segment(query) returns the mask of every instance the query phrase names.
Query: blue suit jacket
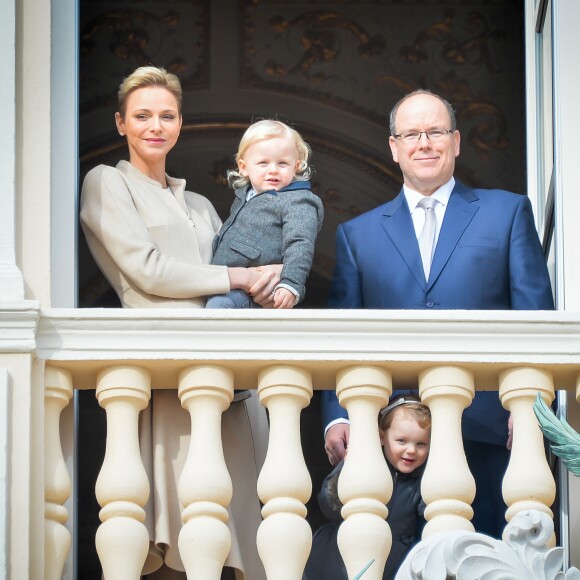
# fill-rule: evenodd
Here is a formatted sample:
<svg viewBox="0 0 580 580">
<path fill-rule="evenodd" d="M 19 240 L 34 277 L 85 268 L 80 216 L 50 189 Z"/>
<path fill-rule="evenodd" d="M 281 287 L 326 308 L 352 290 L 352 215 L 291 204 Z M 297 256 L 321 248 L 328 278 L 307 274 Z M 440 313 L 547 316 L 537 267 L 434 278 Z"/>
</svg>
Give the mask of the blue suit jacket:
<svg viewBox="0 0 580 580">
<path fill-rule="evenodd" d="M 528 197 L 500 190 L 470 189 L 457 181 L 448 204 L 433 258 L 429 279 L 425 281 L 419 249 L 409 209 L 402 191 L 395 199 L 339 226 L 337 233 L 336 265 L 328 305 L 333 308 L 407 309 L 550 310 L 554 307 L 548 271 L 534 223 L 531 206 Z M 506 415 L 495 392 L 478 394 L 474 402 L 464 413 L 464 437 L 503 445 L 507 436 Z M 346 415 L 333 391 L 323 391 L 323 424 Z"/>
</svg>

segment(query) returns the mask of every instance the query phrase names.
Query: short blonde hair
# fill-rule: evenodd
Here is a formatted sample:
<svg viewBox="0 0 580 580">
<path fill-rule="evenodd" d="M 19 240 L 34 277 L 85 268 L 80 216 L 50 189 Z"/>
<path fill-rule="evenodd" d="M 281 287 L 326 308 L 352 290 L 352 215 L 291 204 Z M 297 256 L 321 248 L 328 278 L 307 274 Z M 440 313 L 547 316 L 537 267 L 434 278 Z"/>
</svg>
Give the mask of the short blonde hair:
<svg viewBox="0 0 580 580">
<path fill-rule="evenodd" d="M 127 99 L 132 92 L 145 87 L 162 87 L 168 90 L 175 98 L 177 102 L 179 115 L 181 115 L 182 101 L 182 91 L 180 81 L 174 74 L 170 73 L 163 68 L 151 66 L 144 66 L 138 68 L 130 75 L 124 79 L 119 88 L 118 95 L 119 114 L 124 120 L 126 112 Z"/>
<path fill-rule="evenodd" d="M 253 123 L 245 132 L 241 139 L 235 159 L 236 163 L 245 156 L 244 155 L 249 147 L 257 142 L 276 137 L 288 137 L 294 140 L 298 154 L 300 164 L 293 181 L 306 181 L 311 177 L 312 169 L 309 164 L 309 158 L 311 154 L 311 149 L 298 132 L 282 122 L 275 120 L 268 120 L 266 119 Z M 227 176 L 228 182 L 232 188 L 237 189 L 246 186 L 249 182 L 249 178 L 243 175 L 237 170 L 229 170 Z"/>
</svg>

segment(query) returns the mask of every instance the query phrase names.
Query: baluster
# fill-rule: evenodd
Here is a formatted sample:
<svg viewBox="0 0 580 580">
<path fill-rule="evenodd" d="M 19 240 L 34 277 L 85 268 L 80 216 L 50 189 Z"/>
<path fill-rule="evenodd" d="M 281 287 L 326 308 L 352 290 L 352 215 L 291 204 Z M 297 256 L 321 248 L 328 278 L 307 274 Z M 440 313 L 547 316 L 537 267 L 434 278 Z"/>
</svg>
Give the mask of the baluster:
<svg viewBox="0 0 580 580">
<path fill-rule="evenodd" d="M 501 402 L 506 409 L 511 412 L 513 421 L 513 441 L 511 455 L 502 486 L 504 500 L 507 505 L 506 518 L 508 522 L 518 513 L 525 510 L 539 510 L 553 517 L 550 507 L 555 499 L 556 485 L 546 458 L 542 433 L 532 407 L 539 391 L 546 404 L 550 405 L 555 395 L 551 374 L 542 370 L 529 368 L 515 368 L 501 373 L 499 378 Z"/>
<path fill-rule="evenodd" d="M 270 421 L 270 432 L 266 459 L 258 479 L 258 494 L 264 505 L 262 512 L 264 519 L 259 528 L 257 536 L 257 548 L 268 578 L 278 580 L 300 580 L 311 548 L 312 540 L 311 528 L 305 519 L 307 511 L 305 505 L 312 493 L 312 485 L 302 452 L 300 434 L 300 411 L 308 405 L 313 393 L 311 375 L 304 370 L 289 366 L 274 366 L 261 370 L 258 381 L 259 400 L 268 408 Z"/>
<path fill-rule="evenodd" d="M 68 530 L 64 525 L 68 518 L 68 514 L 64 504 L 71 493 L 71 481 L 66 466 L 62 450 L 60 435 L 60 418 L 62 410 L 68 405 L 73 395 L 72 375 L 64 369 L 53 367 L 45 367 L 45 468 L 45 547 L 44 580 L 57 580 L 61 578 L 65 562 L 71 546 L 71 536 Z"/>
<path fill-rule="evenodd" d="M 96 496 L 101 508 L 99 516 L 102 522 L 96 533 L 96 546 L 106 580 L 139 580 L 148 552 L 149 539 L 147 530 L 144 524 L 145 514 L 144 510 L 149 494 L 149 483 L 140 455 L 138 435 L 138 413 L 146 407 L 150 398 L 150 376 L 147 371 L 138 367 L 126 365 L 111 367 L 101 372 L 97 378 L 96 395 L 100 405 L 105 409 L 107 418 L 107 434 L 105 458 L 96 483 Z"/>
<path fill-rule="evenodd" d="M 224 458 L 221 434 L 221 414 L 228 408 L 233 396 L 234 375 L 229 369 L 215 365 L 201 365 L 185 369 L 179 376 L 179 396 L 183 407 L 191 414 L 191 435 L 188 455 L 178 485 L 178 494 L 184 509 L 182 514 L 183 526 L 179 536 L 179 550 L 189 580 L 219 580 L 223 566 L 231 547 L 231 535 L 227 524 L 229 516 L 226 509 L 232 498 L 232 484 Z"/>
<path fill-rule="evenodd" d="M 431 441 L 429 457 L 422 481 L 422 496 L 427 505 L 425 515 L 427 522 L 423 534 L 423 539 L 441 530 L 456 530 L 475 531 L 470 519 L 474 516 L 471 504 L 475 497 L 475 481 L 469 470 L 462 442 L 461 423 L 462 412 L 472 401 L 475 393 L 473 376 L 469 371 L 455 367 L 433 367 L 419 374 L 419 391 L 423 403 L 429 406 L 432 417 Z"/>
<path fill-rule="evenodd" d="M 339 496 L 343 504 L 342 515 L 344 519 L 338 534 L 338 545 L 350 578 L 355 577 L 372 558 L 373 563 L 364 576 L 365 580 L 380 580 L 392 543 L 391 531 L 386 519 L 388 512 L 386 505 L 392 494 L 393 484 L 381 447 L 378 426 L 378 416 L 380 409 L 386 405 L 392 392 L 392 382 L 390 373 L 380 368 L 360 366 L 343 369 L 337 376 L 337 395 L 342 406 L 347 409 L 351 424 L 348 454 L 338 482 Z"/>
</svg>

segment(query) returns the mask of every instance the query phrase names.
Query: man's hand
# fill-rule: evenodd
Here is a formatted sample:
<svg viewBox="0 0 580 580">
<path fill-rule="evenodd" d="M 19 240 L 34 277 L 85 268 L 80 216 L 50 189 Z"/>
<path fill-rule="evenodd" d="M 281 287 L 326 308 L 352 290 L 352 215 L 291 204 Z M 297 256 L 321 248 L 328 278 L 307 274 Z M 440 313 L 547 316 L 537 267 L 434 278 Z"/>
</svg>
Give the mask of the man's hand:
<svg viewBox="0 0 580 580">
<path fill-rule="evenodd" d="M 339 463 L 345 456 L 348 445 L 350 430 L 350 425 L 346 423 L 338 423 L 328 428 L 325 439 L 325 450 L 330 462 L 333 466 Z"/>
</svg>

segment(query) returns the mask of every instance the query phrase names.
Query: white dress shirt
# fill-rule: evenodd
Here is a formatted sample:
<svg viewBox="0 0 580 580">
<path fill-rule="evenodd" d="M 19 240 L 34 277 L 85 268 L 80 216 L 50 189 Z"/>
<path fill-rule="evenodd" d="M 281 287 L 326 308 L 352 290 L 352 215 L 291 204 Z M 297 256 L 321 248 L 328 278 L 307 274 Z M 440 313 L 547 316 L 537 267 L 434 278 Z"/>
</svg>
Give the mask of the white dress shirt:
<svg viewBox="0 0 580 580">
<path fill-rule="evenodd" d="M 455 184 L 455 180 L 452 176 L 451 179 L 432 194 L 431 197 L 437 200 L 438 203 L 434 206 L 434 211 L 437 221 L 435 236 L 435 246 L 437 242 L 450 196 Z M 417 207 L 419 202 L 424 196 L 420 193 L 413 190 L 406 185 L 403 185 L 403 191 L 411 214 L 416 236 L 418 239 L 424 225 L 425 219 L 425 211 L 421 208 Z"/>
</svg>

